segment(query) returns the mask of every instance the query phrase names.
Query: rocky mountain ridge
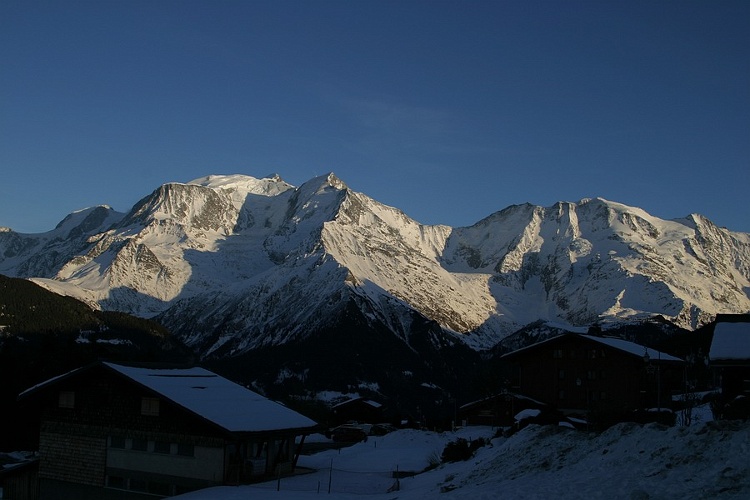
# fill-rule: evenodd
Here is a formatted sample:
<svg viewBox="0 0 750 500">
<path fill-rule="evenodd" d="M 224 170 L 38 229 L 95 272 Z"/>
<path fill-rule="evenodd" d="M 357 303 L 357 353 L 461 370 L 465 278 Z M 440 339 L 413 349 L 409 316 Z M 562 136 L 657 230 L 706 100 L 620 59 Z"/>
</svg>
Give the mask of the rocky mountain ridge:
<svg viewBox="0 0 750 500">
<path fill-rule="evenodd" d="M 658 316 L 683 328 L 694 329 L 718 314 L 750 311 L 750 235 L 719 228 L 699 214 L 667 222 L 640 209 L 597 198 L 543 207 L 527 204 L 508 207 L 469 227 L 427 226 L 348 187 L 332 174 L 313 179 L 296 188 L 276 176 L 259 179 L 241 175 L 205 177 L 185 184 L 163 184 L 125 214 L 101 206 L 71 214 L 51 232 L 27 235 L 7 229 L 0 230 L 0 274 L 29 278 L 57 293 L 73 296 L 102 309 L 122 311 L 159 320 L 205 358 L 234 356 L 257 349 L 306 339 L 353 311 L 394 335 L 415 350 L 415 332 L 428 332 L 433 346 L 463 344 L 479 350 L 488 348 L 524 326 L 540 320 L 571 327 L 639 321 Z"/>
</svg>

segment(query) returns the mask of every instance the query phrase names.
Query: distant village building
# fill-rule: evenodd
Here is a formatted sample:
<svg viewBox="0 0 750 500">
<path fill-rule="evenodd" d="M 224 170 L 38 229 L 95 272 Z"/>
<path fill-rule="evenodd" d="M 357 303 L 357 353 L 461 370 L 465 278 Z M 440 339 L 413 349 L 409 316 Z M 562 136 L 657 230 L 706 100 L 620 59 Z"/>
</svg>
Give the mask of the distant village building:
<svg viewBox="0 0 750 500">
<path fill-rule="evenodd" d="M 108 363 L 96 363 L 49 380 L 22 393 L 19 399 L 38 405 L 41 412 L 39 480 L 42 499 L 127 499 L 164 497 L 210 486 L 238 484 L 291 472 L 296 465 L 299 449 L 295 447 L 295 437 L 318 431 L 316 422 L 203 368 L 175 369 L 159 369 L 131 367 Z"/>
<path fill-rule="evenodd" d="M 531 409 L 538 410 L 546 409 L 548 405 L 544 403 L 523 395 L 507 391 L 502 393 L 488 397 L 462 405 L 458 410 L 458 424 L 465 425 L 500 426 L 512 426 L 515 422 L 515 416 L 522 411 Z"/>
<path fill-rule="evenodd" d="M 684 361 L 668 354 L 637 344 L 620 339 L 571 333 L 558 336 L 509 353 L 501 357 L 507 369 L 506 374 L 514 391 L 544 403 L 564 414 L 585 414 L 593 411 L 624 412 L 647 408 L 669 408 L 671 404 L 671 392 L 682 387 Z"/>
<path fill-rule="evenodd" d="M 725 400 L 731 399 L 740 396 L 750 397 L 750 314 L 718 314 L 715 322 L 713 336 L 709 354 L 709 364 L 719 378 L 722 394 Z"/>
<path fill-rule="evenodd" d="M 332 407 L 332 425 L 336 425 L 348 422 L 371 423 L 378 423 L 383 422 L 384 416 L 384 406 L 380 403 L 373 400 L 360 397 L 352 398 L 337 404 Z"/>
</svg>

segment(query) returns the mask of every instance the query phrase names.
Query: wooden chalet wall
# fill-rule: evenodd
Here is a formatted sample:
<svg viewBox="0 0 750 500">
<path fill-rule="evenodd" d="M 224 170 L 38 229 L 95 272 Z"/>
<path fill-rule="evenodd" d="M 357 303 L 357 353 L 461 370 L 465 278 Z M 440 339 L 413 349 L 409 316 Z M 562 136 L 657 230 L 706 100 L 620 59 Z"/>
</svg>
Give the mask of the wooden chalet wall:
<svg viewBox="0 0 750 500">
<path fill-rule="evenodd" d="M 552 407 L 568 412 L 609 411 L 627 411 L 660 405 L 666 408 L 671 406 L 670 390 L 681 386 L 683 372 L 680 364 L 662 362 L 657 370 L 658 359 L 651 359 L 649 365 L 640 357 L 582 336 L 569 334 L 556 338 L 505 356 L 512 385 L 516 387 L 520 393 L 548 404 Z M 661 396 L 656 394 L 661 387 Z"/>
<path fill-rule="evenodd" d="M 95 486 L 102 486 L 104 482 L 106 447 L 106 437 L 90 435 L 91 429 L 70 425 L 58 425 L 48 422 L 43 422 L 40 437 L 40 454 L 41 460 L 39 478 L 66 481 Z"/>
<path fill-rule="evenodd" d="M 143 415 L 141 410 L 142 398 L 155 396 L 146 389 L 129 382 L 100 366 L 63 381 L 41 395 L 43 408 L 40 436 L 40 457 L 39 477 L 42 482 L 42 498 L 49 497 L 49 487 L 45 487 L 45 481 L 60 481 L 101 488 L 107 485 L 108 466 L 107 457 L 113 450 L 107 447 L 113 437 L 146 441 L 152 448 L 155 441 L 215 449 L 219 451 L 211 455 L 210 464 L 189 464 L 185 469 L 214 470 L 210 477 L 199 480 L 187 479 L 185 490 L 220 484 L 224 481 L 223 451 L 226 440 L 220 431 L 208 423 L 164 399 L 159 397 L 159 415 Z M 130 462 L 161 461 L 164 468 L 164 457 L 157 457 L 144 450 L 141 454 L 131 453 Z M 73 408 L 60 407 L 60 393 L 73 393 Z M 160 486 L 157 494 L 167 491 Z M 123 470 L 113 472 L 121 475 Z M 147 484 L 144 493 L 149 493 Z"/>
<path fill-rule="evenodd" d="M 159 397 L 145 390 L 102 367 L 93 369 L 67 381 L 60 382 L 47 396 L 43 420 L 86 426 L 104 427 L 109 434 L 114 429 L 124 429 L 144 436 L 150 433 L 168 433 L 188 436 L 212 434 L 218 438 L 223 437 L 222 433 L 200 418 L 187 412 L 178 406 L 160 397 L 159 415 L 143 415 L 141 410 L 142 397 Z M 62 408 L 58 405 L 60 392 L 74 392 L 74 408 Z"/>
</svg>

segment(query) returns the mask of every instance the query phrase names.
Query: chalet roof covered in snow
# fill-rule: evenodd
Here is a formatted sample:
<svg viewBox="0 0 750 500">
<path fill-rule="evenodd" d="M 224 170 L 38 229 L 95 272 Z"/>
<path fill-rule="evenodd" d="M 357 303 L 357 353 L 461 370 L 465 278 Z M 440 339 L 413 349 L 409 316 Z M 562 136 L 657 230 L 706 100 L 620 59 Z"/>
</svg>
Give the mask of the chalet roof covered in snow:
<svg viewBox="0 0 750 500">
<path fill-rule="evenodd" d="M 750 322 L 717 322 L 714 329 L 714 334 L 710 348 L 709 357 L 710 361 L 739 361 L 741 360 L 750 361 Z"/>
<path fill-rule="evenodd" d="M 233 432 L 252 432 L 313 427 L 317 425 L 314 421 L 284 406 L 203 368 L 196 367 L 187 369 L 153 369 L 129 367 L 108 363 L 104 364 L 189 410 Z"/>
<path fill-rule="evenodd" d="M 544 344 L 556 341 L 567 336 L 583 338 L 593 341 L 635 356 L 642 357 L 647 354 L 649 358 L 652 362 L 684 362 L 684 360 L 676 357 L 639 344 L 621 339 L 608 337 L 603 337 L 573 333 L 566 333 L 540 342 L 503 355 L 503 357 L 512 356 L 516 354 L 527 350 L 534 349 Z"/>
<path fill-rule="evenodd" d="M 634 355 L 642 357 L 647 353 L 651 360 L 658 361 L 670 361 L 683 362 L 683 360 L 674 356 L 649 348 L 645 346 L 628 341 L 616 338 L 592 336 L 590 335 L 582 335 L 582 337 L 589 339 Z"/>
<path fill-rule="evenodd" d="M 316 422 L 284 406 L 203 368 L 196 367 L 184 369 L 162 369 L 130 367 L 103 361 L 102 365 L 171 401 L 191 412 L 231 432 L 259 432 L 292 429 L 304 430 L 318 427 Z M 92 367 L 88 366 L 49 380 L 23 392 L 20 397 L 24 397 L 34 391 Z"/>
</svg>

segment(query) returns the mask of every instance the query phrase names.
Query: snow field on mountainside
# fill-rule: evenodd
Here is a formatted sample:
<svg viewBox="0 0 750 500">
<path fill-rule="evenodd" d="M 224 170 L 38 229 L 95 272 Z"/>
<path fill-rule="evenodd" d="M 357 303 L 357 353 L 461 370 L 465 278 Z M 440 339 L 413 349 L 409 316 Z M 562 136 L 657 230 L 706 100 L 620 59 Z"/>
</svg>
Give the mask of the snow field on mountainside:
<svg viewBox="0 0 750 500">
<path fill-rule="evenodd" d="M 362 194 L 352 193 L 344 204 L 341 217 L 325 224 L 322 241 L 329 253 L 361 282 L 369 281 L 402 300 L 424 315 L 436 319 L 443 327 L 459 332 L 470 331 L 482 325 L 497 307 L 488 290 L 489 274 L 462 275 L 450 272 L 441 265 L 440 258 L 451 231 L 447 226 L 424 226 L 409 218 L 397 209 L 380 204 Z"/>
<path fill-rule="evenodd" d="M 99 308 L 169 318 L 168 326 L 208 353 L 222 346 L 209 344 L 217 337 L 247 348 L 304 337 L 302 325 L 331 324 L 340 310 L 330 307 L 331 317 L 320 315 L 325 305 L 356 294 L 366 306 L 362 313 L 382 319 L 415 311 L 475 349 L 489 348 L 531 322 L 544 321 L 583 327 L 596 323 L 642 320 L 659 315 L 679 326 L 692 330 L 712 320 L 716 313 L 742 313 L 750 309 L 750 235 L 719 228 L 698 214 L 666 222 L 639 209 L 599 198 L 556 203 L 552 206 L 515 205 L 494 213 L 470 227 L 427 226 L 411 219 L 401 211 L 349 189 L 331 173 L 293 187 L 276 176 L 260 179 L 242 175 L 215 175 L 159 187 L 124 215 L 102 206 L 73 213 L 54 230 L 31 236 L 0 230 L 0 273 L 29 278 L 57 293 L 79 298 Z M 401 328 L 393 333 L 405 339 L 410 330 Z M 198 309 L 204 322 L 192 328 Z"/>
<path fill-rule="evenodd" d="M 531 425 L 511 436 L 495 438 L 466 462 L 444 463 L 433 470 L 398 480 L 398 491 L 387 492 L 397 483 L 390 473 L 398 466 L 400 471 L 421 470 L 439 457 L 445 444 L 459 437 L 466 439 L 491 438 L 496 430 L 486 427 L 468 427 L 444 433 L 410 430 L 402 430 L 336 451 L 332 450 L 300 458 L 300 466 L 316 469 L 312 473 L 255 485 L 213 488 L 180 496 L 180 500 L 236 500 L 250 498 L 287 500 L 320 498 L 343 499 L 353 498 L 414 500 L 432 498 L 487 500 L 499 498 L 525 499 L 576 498 L 633 499 L 750 499 L 750 422 L 728 421 L 705 421 L 689 427 L 666 427 L 656 424 L 620 423 L 600 434 L 561 427 Z M 331 494 L 327 491 L 330 478 Z"/>
</svg>

